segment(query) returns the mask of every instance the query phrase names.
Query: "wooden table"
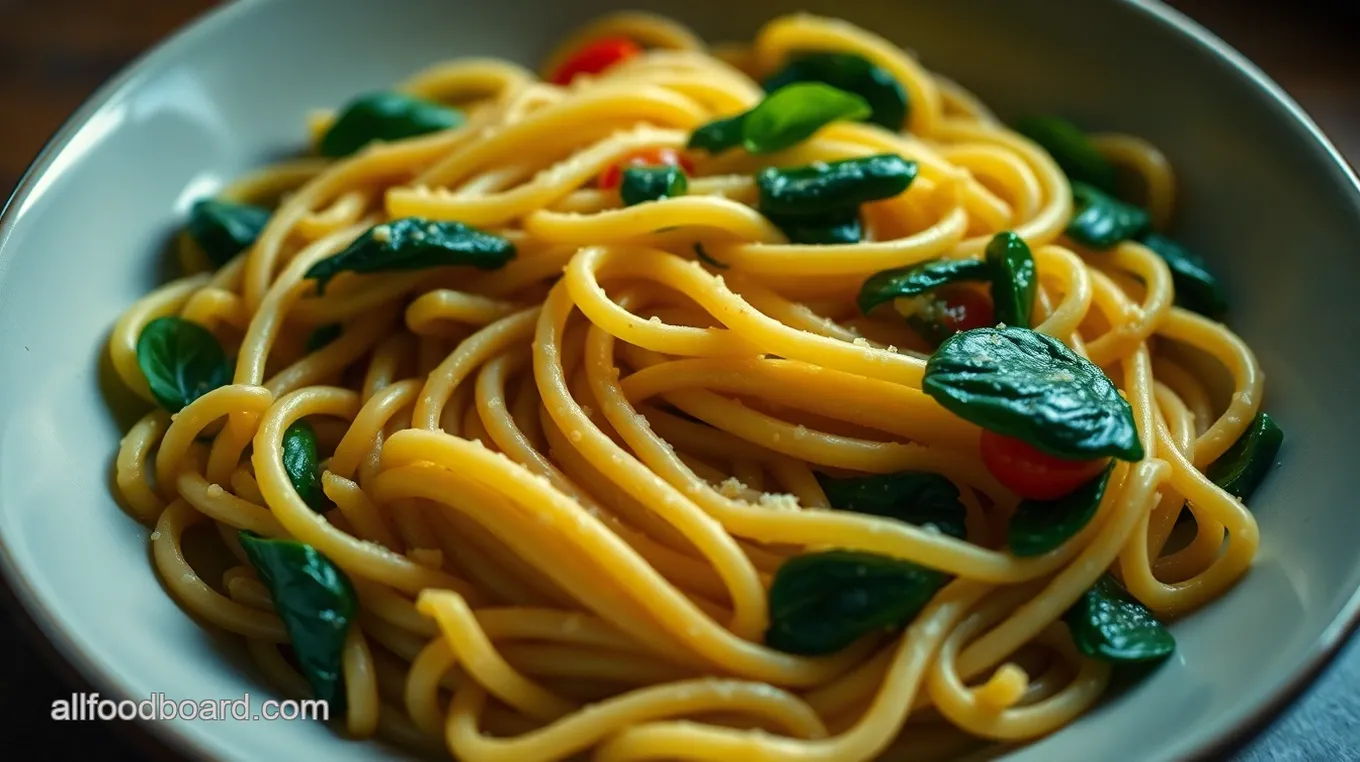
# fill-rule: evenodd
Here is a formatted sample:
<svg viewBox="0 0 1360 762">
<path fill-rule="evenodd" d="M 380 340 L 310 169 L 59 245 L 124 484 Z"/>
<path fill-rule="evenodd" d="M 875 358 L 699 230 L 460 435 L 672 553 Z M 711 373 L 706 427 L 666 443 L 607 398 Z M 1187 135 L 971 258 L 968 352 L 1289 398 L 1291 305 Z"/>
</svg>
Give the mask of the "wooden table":
<svg viewBox="0 0 1360 762">
<path fill-rule="evenodd" d="M 0 100 L 7 114 L 0 124 L 0 190 L 6 197 L 43 143 L 98 85 L 141 52 L 216 3 L 209 0 L 0 0 Z M 1318 0 L 1293 3 L 1221 0 L 1183 0 L 1169 3 L 1191 15 L 1261 66 L 1301 103 L 1355 166 L 1360 166 L 1360 58 L 1346 29 L 1360 29 L 1354 0 L 1338 0 L 1350 10 L 1341 12 Z M 30 744 L 46 751 L 46 758 L 113 760 L 145 758 L 118 733 L 125 723 L 53 723 L 48 716 L 51 701 L 74 690 L 35 652 L 7 611 L 0 621 L 0 714 L 9 730 L 3 747 L 14 751 Z M 1262 733 L 1232 755 L 1239 761 L 1360 759 L 1349 748 L 1360 747 L 1360 639 L 1346 647 L 1320 679 Z"/>
</svg>

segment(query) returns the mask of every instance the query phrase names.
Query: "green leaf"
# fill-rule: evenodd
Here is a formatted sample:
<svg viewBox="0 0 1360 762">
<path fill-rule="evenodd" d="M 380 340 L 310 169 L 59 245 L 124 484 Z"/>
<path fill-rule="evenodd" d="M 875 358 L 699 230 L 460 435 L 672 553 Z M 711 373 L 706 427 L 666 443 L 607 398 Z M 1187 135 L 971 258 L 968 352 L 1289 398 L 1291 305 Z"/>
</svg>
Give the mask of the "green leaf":
<svg viewBox="0 0 1360 762">
<path fill-rule="evenodd" d="M 1085 183 L 1072 182 L 1072 190 L 1076 212 L 1066 228 L 1067 235 L 1081 244 L 1098 249 L 1108 249 L 1123 241 L 1137 238 L 1147 231 L 1150 221 L 1148 213 L 1141 208 L 1127 204 Z"/>
<path fill-rule="evenodd" d="M 782 231 L 791 242 L 796 244 L 833 245 L 858 243 L 862 237 L 862 227 L 858 210 L 851 209 L 812 216 L 766 214 L 767 218 Z"/>
<path fill-rule="evenodd" d="M 796 556 L 784 563 L 776 572 L 769 594 L 770 626 L 765 636 L 767 646 L 784 652 L 803 655 L 823 655 L 837 652 L 869 633 L 895 631 L 904 627 L 920 612 L 948 578 L 945 574 L 908 562 L 874 554 L 842 550 L 832 550 Z"/>
<path fill-rule="evenodd" d="M 1117 177 L 1116 169 L 1091 143 L 1084 132 L 1069 121 L 1054 116 L 1034 116 L 1018 120 L 1015 129 L 1038 144 L 1048 152 L 1071 181 L 1087 183 L 1109 193 L 1115 193 Z"/>
<path fill-rule="evenodd" d="M 820 82 L 844 91 L 859 95 L 870 105 L 872 112 L 866 119 L 895 132 L 901 130 L 908 113 L 908 97 L 904 88 L 889 72 L 857 54 L 819 52 L 802 55 L 792 59 L 785 68 L 765 81 L 763 86 L 768 93 L 797 82 Z"/>
<path fill-rule="evenodd" d="M 708 255 L 701 243 L 694 243 L 694 250 L 698 259 L 707 264 L 717 269 L 730 269 L 730 266 L 722 263 Z"/>
<path fill-rule="evenodd" d="M 1140 242 L 1163 259 L 1170 270 L 1175 294 L 1174 304 L 1214 319 L 1221 317 L 1228 309 L 1227 294 L 1222 284 L 1210 270 L 1204 260 L 1175 241 L 1160 234 L 1149 232 L 1141 236 Z"/>
<path fill-rule="evenodd" d="M 957 487 L 943 475 L 927 472 L 904 471 L 889 474 L 844 478 L 834 478 L 818 473 L 816 477 L 833 509 L 891 518 L 920 526 L 933 526 L 943 533 L 959 539 L 966 539 L 965 510 L 960 500 Z"/>
<path fill-rule="evenodd" d="M 800 82 L 788 85 L 770 94 L 744 117 L 742 127 L 742 144 L 749 153 L 756 154 L 772 153 L 795 145 L 810 137 L 827 124 L 840 120 L 854 121 L 867 118 L 873 111 L 862 97 L 824 84 L 812 82 Z"/>
<path fill-rule="evenodd" d="M 357 599 L 351 583 L 343 571 L 315 548 L 297 541 L 266 539 L 244 530 L 237 534 L 245 554 L 269 592 L 276 611 L 285 626 L 299 667 L 312 688 L 315 698 L 326 701 L 333 712 L 342 710 L 345 704 L 342 663 L 342 655 L 348 631 L 358 612 Z"/>
<path fill-rule="evenodd" d="M 459 222 L 432 222 L 421 218 L 409 217 L 379 224 L 362 234 L 344 250 L 312 265 L 303 277 L 317 280 L 317 291 L 319 296 L 331 278 L 341 272 L 367 273 L 412 270 L 455 265 L 471 266 L 484 270 L 497 269 L 513 259 L 516 253 L 514 245 L 503 237 L 485 232 Z"/>
<path fill-rule="evenodd" d="M 927 361 L 922 390 L 956 415 L 983 428 L 1021 440 L 1055 457 L 1077 460 L 1111 456 L 1134 462 L 1145 457 L 1129 404 L 1097 366 L 1079 356 L 1056 339 L 1028 329 L 1005 327 L 966 330 L 949 337 Z"/>
<path fill-rule="evenodd" d="M 635 166 L 624 169 L 621 176 L 620 193 L 625 206 L 630 206 L 645 202 L 686 195 L 688 185 L 685 173 L 680 167 L 667 165 L 663 166 Z"/>
<path fill-rule="evenodd" d="M 1248 501 L 1274 464 L 1284 439 L 1282 431 L 1268 414 L 1261 410 L 1235 443 L 1206 469 L 1206 476 L 1225 491 L 1243 501 Z"/>
<path fill-rule="evenodd" d="M 1037 291 L 1037 275 L 1035 263 L 1029 247 L 1022 238 L 1010 231 L 996 234 L 986 248 L 986 261 L 992 272 L 991 292 L 996 320 L 1001 324 L 1031 329 L 1031 317 Z"/>
<path fill-rule="evenodd" d="M 313 353 L 328 345 L 342 334 L 343 326 L 339 323 L 333 323 L 320 326 L 312 331 L 307 337 L 305 346 L 308 353 Z"/>
<path fill-rule="evenodd" d="M 222 347 L 213 334 L 201 326 L 178 317 L 168 316 L 151 320 L 140 333 L 137 344 L 137 360 L 155 400 L 168 412 L 176 413 L 203 395 L 231 382 L 232 367 Z"/>
<path fill-rule="evenodd" d="M 893 154 L 883 154 L 830 162 L 818 162 L 800 167 L 785 169 L 767 167 L 757 174 L 760 210 L 764 215 L 797 216 L 818 216 L 830 213 L 856 209 L 863 203 L 894 197 L 904 192 L 916 177 L 918 164 Z"/>
<path fill-rule="evenodd" d="M 896 299 L 920 296 L 947 284 L 959 282 L 984 282 L 990 279 L 992 270 L 986 262 L 974 259 L 934 259 L 911 265 L 879 272 L 867 279 L 861 288 L 857 302 L 862 313 L 867 314 L 879 305 Z"/>
<path fill-rule="evenodd" d="M 1107 573 L 1067 611 L 1064 618 L 1078 651 L 1091 658 L 1114 663 L 1136 663 L 1163 660 L 1175 650 L 1175 640 L 1147 608 L 1135 600 Z"/>
<path fill-rule="evenodd" d="M 460 126 L 464 121 L 463 114 L 458 110 L 402 93 L 394 92 L 376 92 L 363 95 L 350 102 L 341 110 L 319 144 L 322 154 L 331 157 L 347 156 L 363 148 L 373 141 L 395 141 Z"/>
<path fill-rule="evenodd" d="M 194 203 L 190 209 L 186 227 L 187 232 L 215 267 L 220 267 L 251 246 L 266 226 L 271 214 L 266 208 L 214 199 L 200 199 Z"/>
<path fill-rule="evenodd" d="M 691 135 L 686 147 L 696 150 L 702 150 L 714 155 L 741 145 L 742 141 L 745 113 L 739 115 L 710 122 L 696 129 Z"/>
<path fill-rule="evenodd" d="M 282 442 L 282 457 L 283 465 L 295 490 L 307 505 L 319 513 L 324 512 L 329 504 L 322 488 L 320 461 L 317 450 L 317 440 L 313 428 L 304 420 L 298 420 L 285 431 Z"/>
<path fill-rule="evenodd" d="M 1009 547 L 1012 554 L 1019 557 L 1029 557 L 1041 555 L 1058 547 L 1084 527 L 1094 515 L 1102 499 L 1114 466 L 1113 461 L 1101 474 L 1068 494 L 1052 500 L 1022 500 L 1009 522 Z"/>
</svg>

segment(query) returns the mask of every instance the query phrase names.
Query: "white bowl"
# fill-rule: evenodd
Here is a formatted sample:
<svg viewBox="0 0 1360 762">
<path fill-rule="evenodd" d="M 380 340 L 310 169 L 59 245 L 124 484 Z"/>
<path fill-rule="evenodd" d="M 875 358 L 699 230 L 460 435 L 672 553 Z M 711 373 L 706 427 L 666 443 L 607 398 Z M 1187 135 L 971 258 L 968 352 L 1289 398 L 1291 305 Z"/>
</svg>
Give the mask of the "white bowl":
<svg viewBox="0 0 1360 762">
<path fill-rule="evenodd" d="M 198 699 L 269 695 L 238 644 L 193 622 L 162 589 L 149 564 L 146 531 L 117 508 L 109 490 L 112 457 L 126 423 L 111 415 L 102 344 L 117 314 L 164 278 L 160 252 L 191 200 L 250 168 L 303 146 L 307 111 L 337 105 L 358 91 L 390 84 L 434 61 L 458 55 L 495 55 L 534 64 L 566 30 L 616 6 L 603 0 L 497 0 L 494 4 L 424 0 L 278 0 L 231 4 L 185 29 L 109 83 L 62 128 L 28 172 L 0 220 L 0 562 L 10 585 L 49 641 L 108 697 Z M 1291 695 L 1345 637 L 1360 606 L 1360 525 L 1351 481 L 1360 413 L 1354 393 L 1360 365 L 1347 340 L 1360 330 L 1353 288 L 1360 283 L 1360 198 L 1356 180 L 1306 115 L 1255 68 L 1200 28 L 1159 4 L 1123 2 L 817 0 L 797 9 L 847 18 L 918 52 L 927 66 L 965 84 L 1006 116 L 1021 109 L 1053 113 L 1146 136 L 1165 150 L 1177 169 L 1183 195 L 1177 234 L 1222 271 L 1236 305 L 1229 322 L 1256 350 L 1267 377 L 1267 408 L 1287 432 L 1282 461 L 1254 500 L 1263 542 L 1254 570 L 1224 598 L 1174 627 L 1179 647 L 1173 662 L 1060 733 L 1014 753 L 1014 760 L 1179 759 L 1220 745 Z M 223 760 L 297 759 L 360 760 L 395 753 L 378 745 L 345 741 L 316 722 L 158 722 L 152 730 L 181 752 Z M 748 38 L 760 23 L 792 7 L 760 0 L 692 0 L 669 4 L 649 0 L 635 4 L 686 21 L 710 41 Z"/>
</svg>

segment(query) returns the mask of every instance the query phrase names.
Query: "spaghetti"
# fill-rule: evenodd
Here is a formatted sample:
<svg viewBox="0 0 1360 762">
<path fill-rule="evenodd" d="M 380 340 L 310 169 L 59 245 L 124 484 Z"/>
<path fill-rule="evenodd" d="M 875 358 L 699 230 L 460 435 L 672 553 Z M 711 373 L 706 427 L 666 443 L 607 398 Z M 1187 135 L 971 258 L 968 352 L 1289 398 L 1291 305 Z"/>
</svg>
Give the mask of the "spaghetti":
<svg viewBox="0 0 1360 762">
<path fill-rule="evenodd" d="M 537 74 L 503 60 L 469 59 L 437 64 L 388 92 L 312 119 L 313 155 L 256 171 L 200 207 L 178 245 L 189 274 L 150 293 L 118 319 L 108 349 L 124 383 L 156 407 L 127 432 L 117 456 L 117 491 L 130 512 L 150 526 L 154 565 L 178 603 L 210 624 L 244 637 L 260 669 L 284 691 L 329 698 L 351 738 L 381 737 L 465 760 L 850 760 L 942 758 L 988 742 L 1024 742 L 1060 729 L 1097 702 L 1121 662 L 1165 656 L 1171 639 L 1159 622 L 1194 611 L 1228 590 L 1250 567 L 1258 528 L 1241 500 L 1271 458 L 1261 370 L 1247 344 L 1187 300 L 1213 280 L 1164 235 L 1175 205 L 1173 173 L 1156 148 L 1130 135 L 1076 136 L 1060 121 L 1012 129 L 959 85 L 931 73 L 892 43 L 841 21 L 798 14 L 770 21 L 749 44 L 712 47 L 667 18 L 623 12 L 577 31 Z M 1073 459 L 1038 445 L 1060 435 L 1009 401 L 951 387 L 946 362 L 986 364 L 987 353 L 959 354 L 970 337 L 1043 350 L 1058 370 L 1029 392 L 1047 400 L 1071 368 L 1094 373 L 1072 398 L 1120 423 L 1124 444 Z M 222 580 L 204 579 L 184 551 L 185 532 L 213 528 L 231 565 Z M 1142 180 L 1144 211 L 1100 177 L 1113 170 Z M 1148 222 L 1110 241 L 1107 223 L 1132 208 Z M 1082 620 L 1083 606 L 1106 606 L 1120 633 Z M 1017 364 L 1001 363 L 988 382 L 1008 383 Z M 1121 637 L 1147 646 L 1141 655 L 1110 646 Z"/>
</svg>

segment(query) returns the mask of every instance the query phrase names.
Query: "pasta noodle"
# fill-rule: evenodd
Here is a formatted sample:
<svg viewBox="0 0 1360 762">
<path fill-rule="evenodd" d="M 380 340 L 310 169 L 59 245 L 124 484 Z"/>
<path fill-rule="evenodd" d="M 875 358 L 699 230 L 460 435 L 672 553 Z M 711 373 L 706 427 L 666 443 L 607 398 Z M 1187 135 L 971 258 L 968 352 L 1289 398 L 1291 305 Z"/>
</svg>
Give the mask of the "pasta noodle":
<svg viewBox="0 0 1360 762">
<path fill-rule="evenodd" d="M 1053 155 L 994 116 L 981 100 L 877 35 L 833 19 L 798 14 L 771 20 L 748 45 L 709 46 L 678 23 L 648 14 L 620 13 L 577 31 L 535 73 L 509 62 L 476 58 L 438 63 L 394 89 L 461 109 L 466 123 L 376 142 L 343 156 L 314 155 L 262 169 L 220 192 L 221 200 L 269 207 L 268 220 L 240 254 L 216 265 L 188 232 L 177 242 L 188 273 L 142 298 L 118 319 L 107 351 L 126 386 L 157 404 L 138 344 L 152 320 L 174 316 L 206 328 L 231 358 L 231 374 L 175 411 L 158 406 L 126 433 L 116 459 L 116 491 L 131 514 L 152 526 L 153 563 L 177 602 L 204 621 L 245 638 L 259 669 L 287 693 L 308 694 L 294 633 L 239 532 L 308 545 L 352 582 L 358 610 L 339 648 L 345 735 L 384 738 L 478 762 L 570 759 L 821 760 L 928 759 L 993 742 L 1021 742 L 1057 731 L 1098 702 L 1112 669 L 1076 644 L 1064 614 L 1106 574 L 1163 621 L 1195 611 L 1228 590 L 1250 568 L 1259 540 L 1253 516 L 1207 470 L 1246 434 L 1262 408 L 1263 376 L 1250 348 L 1225 326 L 1181 306 L 1174 272 L 1150 244 L 1128 239 L 1102 252 L 1067 234 L 1076 213 L 1071 182 Z M 1048 552 L 1025 556 L 1007 548 L 1008 523 L 1025 509 L 1018 493 L 978 456 L 984 429 L 952 412 L 925 388 L 934 344 L 905 319 L 910 303 L 862 314 L 854 296 L 875 272 L 939 260 L 982 260 L 993 237 L 1011 230 L 1029 246 L 1038 276 L 1034 331 L 1057 339 L 1111 380 L 1131 410 L 1142 457 L 1115 461 L 1093 516 Z M 909 563 L 945 580 L 910 619 L 825 654 L 790 653 L 770 645 L 772 586 L 793 558 L 833 549 Z M 835 120 L 780 151 L 684 151 L 699 127 L 755 108 L 767 95 L 760 83 L 807 49 L 852 54 L 892 76 L 910 107 L 900 131 L 862 120 Z M 904 191 L 863 204 L 863 235 L 848 244 L 801 243 L 760 207 L 757 172 L 886 154 L 913 161 L 916 177 Z M 341 273 L 321 289 L 313 270 L 379 224 L 410 217 L 462 223 L 514 244 L 514 257 L 497 268 L 450 266 Z M 942 474 L 957 492 L 963 534 L 839 506 L 826 480 L 904 472 Z M 1145 139 L 1110 132 L 1090 141 L 1107 160 L 1141 181 L 1154 230 L 1166 231 L 1176 193 L 1170 163 Z M 686 152 L 687 192 L 629 205 L 595 178 L 640 150 Z M 646 50 L 564 85 L 551 79 L 579 48 L 606 38 L 631 38 Z M 184 534 L 212 526 L 231 567 L 223 581 L 202 578 L 184 547 Z M 317 458 L 315 505 L 288 467 L 296 422 L 310 422 Z M 1234 388 L 1220 400 L 1187 351 L 1223 366 Z M 309 128 L 314 150 L 343 117 L 318 111 Z"/>
</svg>

